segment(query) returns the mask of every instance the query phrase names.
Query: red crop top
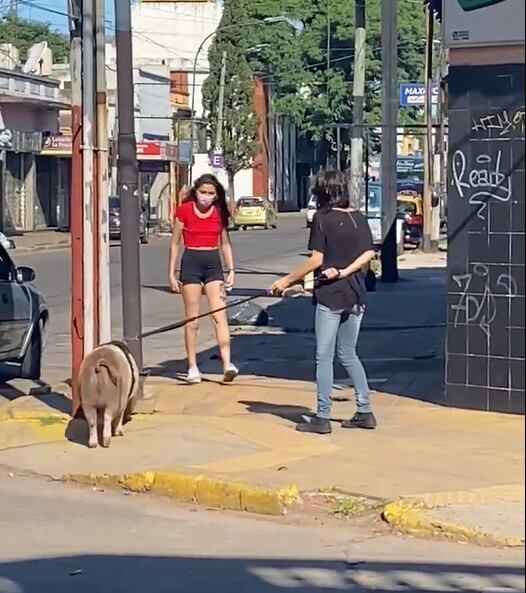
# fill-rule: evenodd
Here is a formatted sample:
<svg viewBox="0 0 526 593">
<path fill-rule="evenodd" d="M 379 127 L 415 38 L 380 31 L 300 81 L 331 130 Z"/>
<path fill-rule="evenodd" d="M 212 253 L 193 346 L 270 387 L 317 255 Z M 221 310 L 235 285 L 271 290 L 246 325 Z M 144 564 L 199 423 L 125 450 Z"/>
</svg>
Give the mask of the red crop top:
<svg viewBox="0 0 526 593">
<path fill-rule="evenodd" d="M 217 207 L 213 206 L 211 214 L 205 217 L 199 217 L 195 211 L 193 202 L 185 202 L 177 208 L 175 216 L 183 225 L 183 239 L 185 247 L 190 248 L 218 248 L 223 226 Z"/>
</svg>

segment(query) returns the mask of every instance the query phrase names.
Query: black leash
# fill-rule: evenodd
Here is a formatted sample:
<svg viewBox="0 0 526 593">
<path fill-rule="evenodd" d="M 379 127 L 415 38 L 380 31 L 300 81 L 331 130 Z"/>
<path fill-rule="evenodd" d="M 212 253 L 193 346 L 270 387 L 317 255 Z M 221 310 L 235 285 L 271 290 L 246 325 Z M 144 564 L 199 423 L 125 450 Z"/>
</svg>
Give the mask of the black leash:
<svg viewBox="0 0 526 593">
<path fill-rule="evenodd" d="M 235 306 L 249 302 L 264 295 L 255 295 L 231 302 L 220 308 L 197 315 L 156 329 L 147 331 L 134 338 L 136 340 L 150 337 L 178 329 L 193 321 L 195 321 L 216 313 L 220 312 Z"/>
</svg>

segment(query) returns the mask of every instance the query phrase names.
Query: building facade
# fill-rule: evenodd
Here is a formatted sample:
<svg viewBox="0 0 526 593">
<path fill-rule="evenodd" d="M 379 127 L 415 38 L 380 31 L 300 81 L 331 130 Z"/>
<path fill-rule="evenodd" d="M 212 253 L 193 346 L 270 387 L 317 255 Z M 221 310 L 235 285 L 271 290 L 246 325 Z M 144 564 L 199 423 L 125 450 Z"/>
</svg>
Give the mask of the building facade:
<svg viewBox="0 0 526 593">
<path fill-rule="evenodd" d="M 169 66 L 172 82 L 172 110 L 179 132 L 172 137 L 177 140 L 181 160 L 193 152 L 192 176 L 194 180 L 202 174 L 212 172 L 210 145 L 206 140 L 203 127 L 198 127 L 194 139 L 193 151 L 187 144 L 190 137 L 189 123 L 192 118 L 198 122 L 203 119 L 202 87 L 209 73 L 208 50 L 222 15 L 222 3 L 218 0 L 175 0 L 158 2 L 146 0 L 134 4 L 132 13 L 133 49 L 135 67 L 156 63 Z M 255 72 L 254 79 L 254 109 L 261 121 L 259 142 L 260 150 L 251 169 L 241 171 L 234 177 L 235 197 L 258 195 L 275 200 L 279 210 L 298 210 L 296 183 L 296 128 L 283 118 L 271 118 L 269 106 L 271 98 L 268 92 L 269 86 L 262 84 Z M 178 186 L 188 182 L 187 163 L 183 162 L 182 172 Z M 225 172 L 219 172 L 219 179 L 227 186 L 227 178 Z"/>
<path fill-rule="evenodd" d="M 58 133 L 59 127 L 59 110 L 67 106 L 60 97 L 58 81 L 47 77 L 24 73 L 13 65 L 13 69 L 0 67 L 0 229 L 7 234 L 36 230 L 57 226 L 60 215 L 60 208 L 56 195 L 51 189 L 51 179 L 60 176 L 60 163 L 42 154 L 46 139 Z"/>
<path fill-rule="evenodd" d="M 448 405 L 501 412 L 524 413 L 525 407 L 525 136 L 525 61 L 524 33 L 525 5 L 524 0 L 507 0 L 470 11 L 465 10 L 459 0 L 447 0 L 443 5 L 443 36 L 449 50 L 448 99 L 449 135 L 448 206 L 448 296 L 446 401 Z"/>
</svg>

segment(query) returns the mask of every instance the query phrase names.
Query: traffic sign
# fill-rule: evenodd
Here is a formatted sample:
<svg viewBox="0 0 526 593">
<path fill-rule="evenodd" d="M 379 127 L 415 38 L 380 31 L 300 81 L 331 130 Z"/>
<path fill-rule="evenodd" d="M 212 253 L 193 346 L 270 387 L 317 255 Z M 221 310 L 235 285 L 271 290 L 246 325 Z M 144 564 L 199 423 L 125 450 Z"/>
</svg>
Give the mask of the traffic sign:
<svg viewBox="0 0 526 593">
<path fill-rule="evenodd" d="M 211 163 L 213 168 L 217 169 L 221 169 L 224 168 L 224 157 L 222 153 L 214 152 L 212 156 Z"/>
</svg>

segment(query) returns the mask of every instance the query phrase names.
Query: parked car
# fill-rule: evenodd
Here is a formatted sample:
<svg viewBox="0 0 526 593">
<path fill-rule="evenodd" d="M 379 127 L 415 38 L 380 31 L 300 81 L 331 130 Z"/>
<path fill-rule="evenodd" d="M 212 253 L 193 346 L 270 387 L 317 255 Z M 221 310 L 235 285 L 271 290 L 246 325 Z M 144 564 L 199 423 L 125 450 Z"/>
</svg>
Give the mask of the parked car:
<svg viewBox="0 0 526 593">
<path fill-rule="evenodd" d="M 121 232 L 121 217 L 120 196 L 109 196 L 109 224 L 110 240 L 120 240 Z M 146 212 L 147 208 L 144 203 L 140 209 L 139 220 L 139 232 L 140 242 L 143 244 L 147 244 L 149 239 L 148 234 L 148 221 Z"/>
<path fill-rule="evenodd" d="M 35 273 L 33 269 L 23 266 L 16 267 L 4 247 L 0 245 L 0 362 L 12 362 L 20 365 L 20 377 L 38 381 L 41 376 L 42 356 L 46 339 L 46 331 L 49 318 L 49 311 L 44 297 L 33 284 Z"/>
<path fill-rule="evenodd" d="M 420 245 L 423 233 L 423 208 L 422 199 L 418 196 L 399 195 L 397 201 L 397 209 L 398 217 L 403 220 L 404 242 L 410 245 Z"/>
<path fill-rule="evenodd" d="M 312 226 L 312 223 L 315 215 L 317 211 L 317 201 L 315 197 L 316 196 L 311 196 L 307 205 L 306 216 L 306 227 L 309 228 Z"/>
<path fill-rule="evenodd" d="M 249 227 L 261 226 L 266 229 L 277 228 L 277 218 L 276 211 L 273 204 L 268 200 L 261 197 L 251 196 L 249 197 L 243 197 L 238 200 L 234 214 L 234 229 L 245 229 Z"/>
<path fill-rule="evenodd" d="M 0 245 L 2 245 L 6 251 L 14 248 L 14 244 L 12 240 L 8 239 L 1 231 L 0 234 Z"/>
</svg>

